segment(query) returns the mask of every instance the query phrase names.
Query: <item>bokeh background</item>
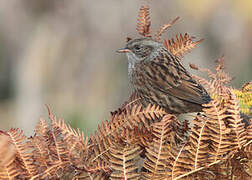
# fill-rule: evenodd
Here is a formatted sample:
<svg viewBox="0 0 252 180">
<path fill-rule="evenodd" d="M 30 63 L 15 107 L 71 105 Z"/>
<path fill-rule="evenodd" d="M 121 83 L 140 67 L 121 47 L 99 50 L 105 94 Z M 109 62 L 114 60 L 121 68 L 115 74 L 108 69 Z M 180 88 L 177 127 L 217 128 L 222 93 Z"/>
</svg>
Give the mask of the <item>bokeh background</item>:
<svg viewBox="0 0 252 180">
<path fill-rule="evenodd" d="M 121 0 L 108 0 L 104 1 L 96 0 L 89 1 L 85 0 L 8 0 L 0 2 L 0 130 L 7 130 L 12 127 L 22 128 L 28 136 L 32 133 L 35 125 L 41 116 L 47 118 L 47 111 L 45 104 L 49 105 L 53 113 L 69 122 L 73 127 L 82 129 L 87 134 L 92 133 L 99 122 L 109 118 L 109 112 L 115 110 L 126 100 L 130 93 L 128 86 L 126 57 L 114 51 L 124 46 L 126 36 L 137 37 L 136 26 L 136 19 L 140 5 L 149 5 L 151 9 L 151 15 L 153 31 L 157 30 L 159 26 L 170 21 L 178 15 L 182 18 L 165 33 L 164 38 L 174 37 L 179 32 L 206 39 L 201 44 L 183 59 L 183 64 L 189 69 L 188 63 L 197 64 L 201 67 L 214 69 L 215 61 L 224 54 L 227 71 L 235 78 L 231 84 L 238 89 L 244 83 L 252 79 L 252 0 L 192 0 L 188 1 L 180 0 L 157 0 L 153 1 Z"/>
</svg>

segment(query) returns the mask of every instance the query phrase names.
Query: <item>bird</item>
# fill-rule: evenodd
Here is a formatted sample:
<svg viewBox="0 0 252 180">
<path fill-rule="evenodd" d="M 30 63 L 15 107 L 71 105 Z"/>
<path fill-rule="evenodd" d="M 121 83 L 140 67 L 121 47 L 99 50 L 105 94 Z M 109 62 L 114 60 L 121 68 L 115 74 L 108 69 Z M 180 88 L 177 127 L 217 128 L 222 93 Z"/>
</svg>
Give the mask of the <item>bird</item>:
<svg viewBox="0 0 252 180">
<path fill-rule="evenodd" d="M 165 109 L 168 113 L 179 114 L 194 112 L 202 112 L 202 104 L 208 104 L 212 99 L 202 85 L 196 82 L 187 70 L 182 65 L 179 58 L 174 55 L 166 49 L 162 43 L 153 39 L 150 37 L 143 37 L 129 40 L 124 48 L 117 50 L 118 53 L 125 53 L 128 61 L 128 74 L 130 86 L 139 98 L 142 104 L 145 106 L 152 104 L 158 105 Z"/>
</svg>

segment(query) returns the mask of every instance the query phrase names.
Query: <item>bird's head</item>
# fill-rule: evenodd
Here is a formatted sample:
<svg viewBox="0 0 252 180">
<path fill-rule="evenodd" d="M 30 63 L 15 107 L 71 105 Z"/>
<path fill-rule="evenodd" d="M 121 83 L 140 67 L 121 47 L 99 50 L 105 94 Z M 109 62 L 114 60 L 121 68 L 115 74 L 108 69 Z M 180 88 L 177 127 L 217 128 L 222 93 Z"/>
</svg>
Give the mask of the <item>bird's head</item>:
<svg viewBox="0 0 252 180">
<path fill-rule="evenodd" d="M 122 53 L 126 53 L 129 63 L 131 63 L 135 64 L 140 62 L 144 60 L 145 61 L 150 61 L 158 55 L 159 49 L 163 47 L 164 46 L 160 43 L 150 38 L 137 38 L 139 39 L 134 39 L 127 42 L 126 47 L 121 49 L 117 50 L 117 52 Z"/>
</svg>

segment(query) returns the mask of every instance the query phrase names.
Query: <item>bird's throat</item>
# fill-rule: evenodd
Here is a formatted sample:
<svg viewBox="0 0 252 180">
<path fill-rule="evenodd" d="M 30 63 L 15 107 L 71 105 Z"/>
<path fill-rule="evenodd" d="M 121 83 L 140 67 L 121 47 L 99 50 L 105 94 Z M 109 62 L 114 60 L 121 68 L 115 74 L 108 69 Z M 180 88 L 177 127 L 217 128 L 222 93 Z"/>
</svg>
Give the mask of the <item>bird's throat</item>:
<svg viewBox="0 0 252 180">
<path fill-rule="evenodd" d="M 128 61 L 128 75 L 130 79 L 132 77 L 135 66 L 135 62 L 132 62 Z"/>
</svg>

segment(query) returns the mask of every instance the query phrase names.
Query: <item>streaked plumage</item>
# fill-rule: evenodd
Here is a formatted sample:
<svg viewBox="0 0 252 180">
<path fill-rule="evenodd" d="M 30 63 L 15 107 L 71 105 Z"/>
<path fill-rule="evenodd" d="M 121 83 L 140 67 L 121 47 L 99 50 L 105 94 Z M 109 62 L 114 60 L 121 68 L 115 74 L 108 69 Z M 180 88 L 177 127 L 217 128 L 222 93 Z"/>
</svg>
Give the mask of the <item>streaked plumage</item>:
<svg viewBox="0 0 252 180">
<path fill-rule="evenodd" d="M 171 113 L 177 113 L 198 112 L 202 110 L 202 104 L 208 103 L 211 99 L 205 89 L 192 78 L 177 58 L 173 55 L 160 43 L 150 38 L 142 38 L 129 41 L 124 49 L 119 50 L 118 52 L 125 52 L 128 58 L 128 73 L 131 85 L 135 92 L 140 97 L 143 104 L 147 105 L 148 103 L 157 104 L 161 106 Z"/>
</svg>

